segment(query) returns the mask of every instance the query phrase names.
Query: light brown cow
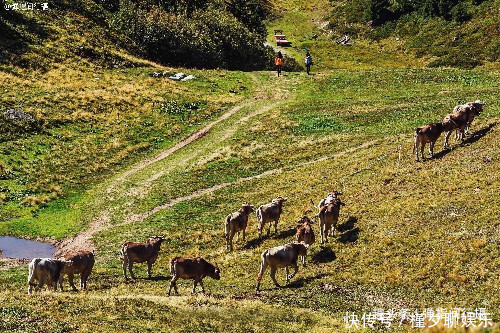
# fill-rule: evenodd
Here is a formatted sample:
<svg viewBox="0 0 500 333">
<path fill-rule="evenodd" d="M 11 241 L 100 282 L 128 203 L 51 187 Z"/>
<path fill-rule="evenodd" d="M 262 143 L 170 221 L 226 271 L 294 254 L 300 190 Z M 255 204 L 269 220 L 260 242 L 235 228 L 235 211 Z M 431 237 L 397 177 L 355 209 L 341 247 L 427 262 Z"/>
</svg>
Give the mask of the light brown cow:
<svg viewBox="0 0 500 333">
<path fill-rule="evenodd" d="M 179 295 L 176 282 L 179 278 L 184 279 L 190 279 L 194 280 L 194 283 L 192 291 L 193 295 L 195 293 L 197 284 L 199 283 L 202 289 L 202 293 L 205 292 L 202 280 L 204 277 L 208 276 L 216 280 L 220 280 L 220 271 L 217 265 L 212 265 L 202 258 L 198 257 L 194 258 L 189 258 L 175 257 L 170 262 L 170 269 L 172 276 L 171 284 L 169 288 L 168 295 L 170 296 L 172 287 L 174 289 L 176 294 Z"/>
<path fill-rule="evenodd" d="M 321 207 L 318 214 L 319 220 L 320 235 L 322 244 L 328 241 L 328 237 L 331 231 L 331 237 L 334 237 L 334 231 L 337 225 L 340 210 L 340 206 L 345 206 L 345 203 L 342 202 L 338 196 L 333 198 L 330 204 Z"/>
<path fill-rule="evenodd" d="M 269 236 L 272 222 L 274 222 L 274 230 L 277 234 L 277 227 L 283 207 L 283 203 L 288 199 L 283 197 L 279 196 L 277 198 L 272 200 L 272 202 L 264 205 L 262 205 L 258 208 L 256 213 L 258 222 L 258 226 L 259 238 L 261 238 L 263 229 L 266 223 L 270 223 L 267 231 L 267 235 Z"/>
<path fill-rule="evenodd" d="M 299 243 L 303 243 L 309 246 L 315 242 L 315 236 L 314 232 L 312 228 L 313 221 L 307 216 L 303 216 L 298 222 L 299 226 L 298 224 L 296 235 L 296 238 Z M 306 261 L 306 256 L 301 256 L 301 260 L 304 267 L 306 266 L 305 259 Z"/>
<path fill-rule="evenodd" d="M 80 251 L 76 252 L 70 252 L 65 254 L 64 257 L 65 259 L 73 262 L 73 265 L 65 265 L 60 275 L 59 282 L 61 290 L 63 290 L 63 285 L 64 275 L 68 275 L 68 279 L 71 286 L 74 291 L 78 290 L 77 289 L 73 280 L 74 274 L 80 274 L 80 289 L 85 290 L 87 286 L 87 280 L 90 275 L 93 268 L 95 262 L 94 253 L 89 251 Z"/>
<path fill-rule="evenodd" d="M 451 131 L 453 127 L 449 121 L 445 122 L 437 123 L 431 123 L 416 129 L 414 137 L 414 144 L 413 151 L 416 155 L 416 161 L 419 162 L 419 147 L 422 160 L 425 160 L 424 152 L 426 143 L 429 143 L 429 153 L 432 158 L 433 154 L 433 151 L 435 143 L 440 136 L 444 131 Z"/>
<path fill-rule="evenodd" d="M 464 136 L 467 136 L 469 133 L 470 126 L 475 117 L 480 115 L 483 110 L 484 103 L 479 100 L 472 102 L 468 102 L 462 105 L 458 105 L 454 108 L 453 113 L 457 115 L 461 113 L 466 113 L 466 123 L 464 128 L 462 129 L 457 128 L 455 137 L 458 141 L 458 139 L 463 140 Z"/>
<path fill-rule="evenodd" d="M 299 256 L 307 256 L 307 249 L 309 245 L 301 243 L 290 243 L 288 244 L 268 249 L 263 252 L 261 256 L 262 260 L 259 275 L 258 273 L 256 290 L 259 291 L 261 281 L 266 268 L 269 266 L 271 270 L 270 273 L 271 278 L 277 287 L 281 287 L 276 280 L 275 275 L 278 268 L 285 268 L 286 278 L 286 285 L 298 272 L 298 268 L 297 261 Z M 289 276 L 289 271 L 288 266 L 292 266 L 294 269 L 294 273 Z"/>
<path fill-rule="evenodd" d="M 123 274 L 125 279 L 127 280 L 126 270 L 127 265 L 132 279 L 136 279 L 133 273 L 133 263 L 138 263 L 147 262 L 147 273 L 149 278 L 151 278 L 151 269 L 158 256 L 160 250 L 161 244 L 166 238 L 162 236 L 153 236 L 146 243 L 138 242 L 139 243 L 130 242 L 124 243 L 122 247 L 121 252 L 123 263 Z"/>
<path fill-rule="evenodd" d="M 74 264 L 70 261 L 57 259 L 47 258 L 33 258 L 29 265 L 28 284 L 28 293 L 31 294 L 34 286 L 40 290 L 46 282 L 49 285 L 53 286 L 54 291 L 57 291 L 57 286 L 61 273 L 65 266 L 70 266 Z M 38 284 L 34 283 L 38 280 Z"/>
<path fill-rule="evenodd" d="M 254 206 L 247 203 L 244 203 L 240 209 L 236 212 L 228 215 L 225 222 L 225 230 L 226 248 L 231 251 L 233 251 L 233 238 L 236 233 L 238 241 L 239 239 L 240 232 L 242 232 L 242 238 L 245 242 L 245 235 L 246 229 L 248 222 L 248 217 L 254 210 Z"/>
</svg>

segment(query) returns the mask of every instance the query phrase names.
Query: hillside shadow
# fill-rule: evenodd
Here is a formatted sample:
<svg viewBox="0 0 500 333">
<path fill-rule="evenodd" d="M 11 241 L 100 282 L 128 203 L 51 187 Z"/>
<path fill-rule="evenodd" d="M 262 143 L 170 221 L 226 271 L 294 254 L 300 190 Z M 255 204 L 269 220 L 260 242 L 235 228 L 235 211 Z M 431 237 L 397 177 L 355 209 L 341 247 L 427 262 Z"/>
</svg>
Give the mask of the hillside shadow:
<svg viewBox="0 0 500 333">
<path fill-rule="evenodd" d="M 319 263 L 328 263 L 333 261 L 337 258 L 335 252 L 329 247 L 321 246 L 321 250 L 313 255 L 312 255 L 311 259 L 312 263 L 318 264 Z"/>
<path fill-rule="evenodd" d="M 476 142 L 490 132 L 497 124 L 497 122 L 494 122 L 485 127 L 482 128 L 476 131 L 464 140 L 457 146 L 444 149 L 439 152 L 434 154 L 433 159 L 440 159 L 442 158 L 455 149 L 462 146 L 471 144 Z M 450 137 L 450 141 L 453 134 L 453 132 L 451 136 Z"/>
<path fill-rule="evenodd" d="M 351 243 L 356 242 L 359 237 L 359 235 L 360 229 L 357 227 L 344 233 L 339 236 L 338 239 L 340 242 L 345 244 L 347 243 Z"/>
<path fill-rule="evenodd" d="M 342 233 L 343 232 L 345 232 L 354 228 L 358 220 L 357 218 L 353 216 L 349 216 L 349 218 L 342 224 L 337 227 L 337 230 Z"/>
</svg>

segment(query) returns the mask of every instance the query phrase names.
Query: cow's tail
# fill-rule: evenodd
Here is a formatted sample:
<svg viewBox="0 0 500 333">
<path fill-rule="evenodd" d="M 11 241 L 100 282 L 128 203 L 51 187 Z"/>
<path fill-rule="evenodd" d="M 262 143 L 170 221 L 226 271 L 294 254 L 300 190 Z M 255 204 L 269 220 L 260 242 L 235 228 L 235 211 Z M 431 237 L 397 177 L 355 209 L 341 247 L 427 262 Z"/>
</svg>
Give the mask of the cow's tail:
<svg viewBox="0 0 500 333">
<path fill-rule="evenodd" d="M 29 265 L 28 284 L 31 285 L 37 285 L 35 284 L 34 283 L 34 275 L 35 269 L 38 264 L 41 260 L 41 258 L 37 258 L 32 261 L 31 261 Z"/>
<path fill-rule="evenodd" d="M 262 279 L 262 275 L 264 272 L 267 266 L 266 258 L 268 254 L 269 250 L 266 249 L 262 254 L 261 257 L 261 265 L 257 280 L 259 281 Z"/>
</svg>

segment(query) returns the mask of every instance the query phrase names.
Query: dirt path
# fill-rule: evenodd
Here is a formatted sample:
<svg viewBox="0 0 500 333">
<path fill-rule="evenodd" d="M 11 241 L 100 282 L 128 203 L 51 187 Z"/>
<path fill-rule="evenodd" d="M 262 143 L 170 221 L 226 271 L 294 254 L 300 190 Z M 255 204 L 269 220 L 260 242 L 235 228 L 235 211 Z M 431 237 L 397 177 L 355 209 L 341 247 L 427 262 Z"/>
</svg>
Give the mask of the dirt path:
<svg viewBox="0 0 500 333">
<path fill-rule="evenodd" d="M 208 133 L 211 129 L 211 128 L 234 114 L 244 107 L 249 106 L 252 102 L 248 101 L 238 105 L 226 112 L 216 120 L 210 123 L 201 129 L 193 133 L 186 138 L 182 140 L 174 146 L 162 152 L 156 156 L 147 160 L 143 161 L 134 167 L 125 172 L 119 177 L 108 187 L 107 192 L 109 194 L 115 190 L 116 186 L 125 181 L 128 177 L 149 166 L 155 163 L 164 159 L 170 155 L 178 150 L 199 139 Z"/>
<path fill-rule="evenodd" d="M 176 198 L 154 208 L 146 212 L 138 214 L 133 214 L 124 219 L 123 223 L 115 224 L 109 224 L 109 215 L 103 214 L 97 219 L 85 230 L 73 238 L 68 239 L 58 245 L 58 253 L 63 253 L 66 251 L 81 248 L 93 248 L 91 238 L 95 233 L 111 229 L 112 228 L 124 226 L 131 223 L 142 222 L 158 212 L 171 207 L 179 203 L 197 198 L 201 196 L 209 194 L 221 189 L 241 183 L 257 179 L 276 174 L 280 174 L 291 167 L 271 169 L 260 174 L 252 176 L 240 178 L 234 181 L 218 184 L 208 188 L 198 190 L 188 195 Z M 368 148 L 374 144 L 379 140 L 372 140 L 338 153 L 313 160 L 296 164 L 292 167 L 297 168 L 302 167 L 327 160 L 343 156 L 361 149 Z"/>
</svg>

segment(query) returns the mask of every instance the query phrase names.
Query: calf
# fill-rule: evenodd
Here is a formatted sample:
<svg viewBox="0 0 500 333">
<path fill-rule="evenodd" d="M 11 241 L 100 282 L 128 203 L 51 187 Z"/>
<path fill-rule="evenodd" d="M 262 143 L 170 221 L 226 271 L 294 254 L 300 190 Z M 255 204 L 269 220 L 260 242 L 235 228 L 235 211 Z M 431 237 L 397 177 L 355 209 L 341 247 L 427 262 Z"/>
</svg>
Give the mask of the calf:
<svg viewBox="0 0 500 333">
<path fill-rule="evenodd" d="M 286 278 L 286 285 L 298 272 L 298 268 L 297 261 L 299 256 L 307 256 L 307 249 L 309 245 L 301 243 L 290 243 L 285 245 L 268 249 L 263 252 L 261 256 L 262 260 L 260 271 L 257 278 L 257 283 L 256 290 L 259 291 L 261 279 L 268 265 L 271 268 L 270 276 L 276 286 L 281 287 L 276 280 L 275 275 L 278 268 L 285 268 Z M 294 273 L 289 276 L 289 271 L 288 266 L 292 266 L 294 269 Z"/>
<path fill-rule="evenodd" d="M 225 226 L 225 232 L 226 246 L 231 252 L 233 249 L 233 240 L 234 234 L 238 234 L 238 241 L 239 239 L 240 230 L 242 233 L 243 241 L 245 241 L 245 234 L 248 221 L 248 215 L 254 211 L 254 206 L 246 203 L 244 203 L 240 209 L 236 212 L 228 215 L 226 219 Z"/>
<path fill-rule="evenodd" d="M 271 203 L 262 205 L 258 208 L 256 213 L 257 217 L 258 223 L 259 238 L 261 238 L 263 229 L 265 224 L 269 222 L 269 227 L 267 233 L 269 237 L 271 227 L 271 223 L 274 222 L 274 230 L 277 234 L 277 225 L 279 221 L 282 212 L 283 204 L 288 199 L 280 196 L 275 199 L 273 199 Z"/>
<path fill-rule="evenodd" d="M 340 210 L 340 206 L 345 206 L 345 203 L 341 202 L 340 198 L 337 197 L 332 200 L 333 201 L 329 204 L 321 207 L 318 214 L 320 231 L 321 243 L 322 244 L 328 241 L 328 236 L 331 231 L 331 237 L 334 237 L 334 231 L 337 225 Z"/>
<path fill-rule="evenodd" d="M 296 236 L 297 240 L 299 243 L 303 243 L 309 246 L 315 242 L 315 235 L 312 228 L 312 221 L 307 216 L 303 216 L 301 220 L 298 221 L 298 224 Z M 301 256 L 301 260 L 304 267 L 306 266 L 305 262 L 306 256 Z"/>
<path fill-rule="evenodd" d="M 142 242 L 138 243 L 130 242 L 124 243 L 122 247 L 121 252 L 123 263 L 123 274 L 126 281 L 127 279 L 126 270 L 127 265 L 132 279 L 136 279 L 133 273 L 133 263 L 138 263 L 147 262 L 147 270 L 148 278 L 151 278 L 151 269 L 158 256 L 160 249 L 161 243 L 166 239 L 162 236 L 155 236 L 150 238 L 147 242 L 143 243 Z"/>
<path fill-rule="evenodd" d="M 53 287 L 54 291 L 57 291 L 57 284 L 59 280 L 61 273 L 66 265 L 69 267 L 73 264 L 71 261 L 54 259 L 48 258 L 36 258 L 31 261 L 29 265 L 28 286 L 28 293 L 31 294 L 34 286 L 41 289 L 46 282 Z M 35 281 L 38 281 L 38 284 L 35 284 Z"/>
<path fill-rule="evenodd" d="M 208 276 L 216 280 L 220 280 L 220 271 L 217 265 L 212 265 L 202 258 L 199 257 L 195 258 L 189 258 L 175 257 L 170 262 L 170 269 L 172 276 L 171 282 L 168 293 L 170 297 L 172 286 L 174 289 L 176 294 L 179 295 L 176 282 L 179 278 L 184 279 L 190 279 L 194 280 L 192 292 L 194 294 L 198 282 L 201 286 L 203 294 L 205 291 L 202 281 L 204 277 Z"/>
<path fill-rule="evenodd" d="M 78 290 L 77 289 L 74 284 L 73 280 L 74 274 L 80 274 L 80 289 L 85 290 L 87 286 L 87 281 L 90 274 L 93 268 L 95 262 L 94 253 L 89 251 L 80 251 L 78 252 L 70 252 L 65 254 L 64 257 L 67 260 L 73 262 L 73 265 L 65 265 L 60 275 L 59 282 L 61 290 L 63 290 L 63 283 L 64 275 L 68 275 L 68 279 L 71 286 L 74 291 Z"/>
<path fill-rule="evenodd" d="M 419 162 L 419 145 L 420 147 L 420 153 L 423 160 L 425 160 L 424 151 L 426 143 L 430 143 L 429 149 L 429 153 L 432 158 L 433 154 L 433 151 L 435 143 L 440 136 L 443 131 L 449 131 L 452 129 L 452 125 L 450 125 L 450 122 L 442 122 L 440 123 L 431 123 L 416 129 L 414 137 L 414 144 L 413 151 L 416 155 L 416 161 Z"/>
</svg>

